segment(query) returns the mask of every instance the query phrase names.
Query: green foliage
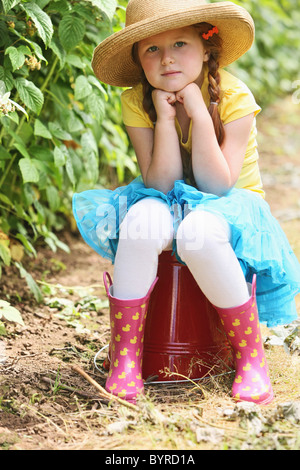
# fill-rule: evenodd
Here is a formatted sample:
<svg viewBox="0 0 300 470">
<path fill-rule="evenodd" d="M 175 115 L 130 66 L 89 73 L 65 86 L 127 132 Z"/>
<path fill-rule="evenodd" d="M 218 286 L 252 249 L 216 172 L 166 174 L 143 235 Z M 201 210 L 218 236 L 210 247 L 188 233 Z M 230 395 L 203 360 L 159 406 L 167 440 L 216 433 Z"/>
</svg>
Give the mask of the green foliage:
<svg viewBox="0 0 300 470">
<path fill-rule="evenodd" d="M 54 234 L 68 224 L 72 227 L 71 199 L 73 192 L 121 182 L 136 175 L 137 169 L 121 119 L 120 106 L 120 90 L 101 85 L 94 75 L 91 66 L 91 59 L 95 46 L 114 30 L 122 26 L 126 1 L 106 0 L 38 0 L 34 1 L 0 0 L 0 277 L 1 265 L 8 266 L 14 262 L 32 290 L 36 299 L 40 301 L 40 293 L 32 278 L 28 276 L 21 263 L 24 254 L 36 257 L 36 247 L 39 240 L 46 242 L 54 250 L 59 248 L 69 251 L 67 247 Z"/>
<path fill-rule="evenodd" d="M 276 98 L 293 92 L 293 83 L 300 78 L 299 68 L 300 58 L 300 19 L 299 0 L 235 0 L 236 3 L 246 8 L 254 19 L 256 30 L 255 41 L 251 49 L 231 67 L 232 71 L 247 83 L 261 105 L 265 106 L 273 102 Z"/>
<path fill-rule="evenodd" d="M 13 307 L 6 301 L 0 300 L 0 321 L 3 317 L 8 321 L 15 322 L 20 324 L 24 326 L 24 323 L 22 317 L 20 313 L 17 309 Z"/>
</svg>

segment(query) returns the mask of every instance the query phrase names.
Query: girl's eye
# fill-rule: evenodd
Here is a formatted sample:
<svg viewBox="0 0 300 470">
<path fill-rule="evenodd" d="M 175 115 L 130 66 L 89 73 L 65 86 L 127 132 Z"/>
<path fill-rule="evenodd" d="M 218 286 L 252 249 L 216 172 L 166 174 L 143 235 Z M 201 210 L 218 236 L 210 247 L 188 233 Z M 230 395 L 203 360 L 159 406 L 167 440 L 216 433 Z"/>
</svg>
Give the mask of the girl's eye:
<svg viewBox="0 0 300 470">
<path fill-rule="evenodd" d="M 175 43 L 175 47 L 176 47 L 180 48 L 184 46 L 186 44 L 182 41 L 178 41 Z"/>
<path fill-rule="evenodd" d="M 153 46 L 149 47 L 147 51 L 150 52 L 155 52 L 159 49 L 158 48 L 157 46 Z"/>
</svg>

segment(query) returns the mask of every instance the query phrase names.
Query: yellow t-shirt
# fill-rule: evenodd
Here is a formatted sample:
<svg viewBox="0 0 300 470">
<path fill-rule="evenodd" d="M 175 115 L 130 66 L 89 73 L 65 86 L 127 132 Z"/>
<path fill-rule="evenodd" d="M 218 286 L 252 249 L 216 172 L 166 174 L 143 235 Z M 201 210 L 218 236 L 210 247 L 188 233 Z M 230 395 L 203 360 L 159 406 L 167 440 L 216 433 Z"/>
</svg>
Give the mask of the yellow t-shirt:
<svg viewBox="0 0 300 470">
<path fill-rule="evenodd" d="M 218 108 L 221 119 L 224 125 L 252 113 L 256 116 L 261 110 L 248 87 L 240 80 L 223 69 L 220 69 L 221 80 L 220 85 L 221 90 L 219 107 Z M 256 120 L 254 118 L 241 172 L 235 187 L 247 189 L 257 192 L 263 197 L 265 193 L 262 188 L 262 183 L 258 164 L 257 137 Z M 125 125 L 133 127 L 154 128 L 154 124 L 145 111 L 142 104 L 143 98 L 143 94 L 142 85 L 140 84 L 132 88 L 124 91 L 121 98 L 123 119 Z M 192 121 L 190 126 L 188 139 L 185 144 L 182 140 L 182 135 L 180 127 L 176 119 L 175 123 L 181 146 L 191 155 L 192 131 Z M 209 106 L 210 100 L 208 89 L 208 80 L 207 71 L 205 71 L 205 77 L 201 89 L 202 94 L 207 107 Z"/>
</svg>

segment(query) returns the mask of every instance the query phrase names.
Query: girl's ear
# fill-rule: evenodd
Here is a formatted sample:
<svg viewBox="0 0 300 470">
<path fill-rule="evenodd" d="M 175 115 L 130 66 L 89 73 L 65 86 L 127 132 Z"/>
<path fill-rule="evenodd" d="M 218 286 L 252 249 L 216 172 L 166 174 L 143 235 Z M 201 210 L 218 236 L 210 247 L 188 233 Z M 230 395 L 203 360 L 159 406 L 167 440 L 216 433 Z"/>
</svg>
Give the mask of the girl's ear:
<svg viewBox="0 0 300 470">
<path fill-rule="evenodd" d="M 208 62 L 208 61 L 210 57 L 210 52 L 209 51 L 205 51 L 204 58 L 203 62 Z"/>
</svg>

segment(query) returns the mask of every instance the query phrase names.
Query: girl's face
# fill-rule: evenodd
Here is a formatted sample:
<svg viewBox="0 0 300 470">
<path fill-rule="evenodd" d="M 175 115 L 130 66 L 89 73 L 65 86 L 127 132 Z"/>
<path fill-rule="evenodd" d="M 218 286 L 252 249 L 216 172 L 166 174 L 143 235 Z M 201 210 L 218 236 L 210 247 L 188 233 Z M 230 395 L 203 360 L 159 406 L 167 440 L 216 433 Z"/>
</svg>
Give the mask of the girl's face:
<svg viewBox="0 0 300 470">
<path fill-rule="evenodd" d="M 209 55 L 205 50 L 198 32 L 193 26 L 186 27 L 165 32 L 140 41 L 138 44 L 138 53 L 140 62 L 149 83 L 155 88 L 170 92 L 176 92 L 182 89 L 189 84 L 194 82 L 201 86 L 203 79 L 203 63 L 208 61 Z"/>
</svg>

